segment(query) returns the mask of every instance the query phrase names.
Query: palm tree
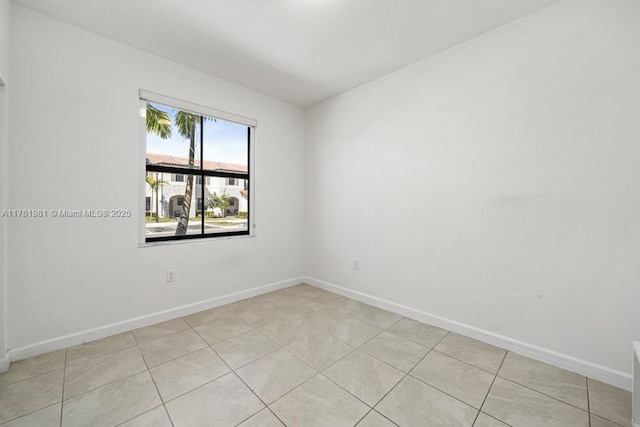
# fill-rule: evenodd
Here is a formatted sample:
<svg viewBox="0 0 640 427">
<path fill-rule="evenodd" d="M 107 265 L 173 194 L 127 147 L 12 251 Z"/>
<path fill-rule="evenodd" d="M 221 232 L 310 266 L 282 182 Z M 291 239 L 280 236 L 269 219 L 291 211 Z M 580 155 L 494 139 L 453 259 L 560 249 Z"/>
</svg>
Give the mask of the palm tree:
<svg viewBox="0 0 640 427">
<path fill-rule="evenodd" d="M 155 212 L 156 214 L 155 219 L 157 223 L 159 221 L 158 204 L 158 190 L 165 185 L 169 183 L 162 179 L 155 178 L 151 175 L 147 175 L 146 181 L 150 188 L 155 194 Z M 157 178 L 157 172 L 156 175 Z"/>
<path fill-rule="evenodd" d="M 174 121 L 179 133 L 186 139 L 190 140 L 188 163 L 189 168 L 193 168 L 195 161 L 195 144 L 196 130 L 201 121 L 201 116 L 183 111 L 176 111 Z M 146 129 L 148 133 L 154 133 L 164 139 L 171 138 L 172 130 L 168 113 L 160 110 L 147 103 L 146 116 Z M 185 235 L 187 231 L 192 194 L 193 184 L 193 175 L 187 173 L 187 177 L 184 200 L 175 235 Z"/>
<path fill-rule="evenodd" d="M 193 168 L 195 161 L 195 144 L 196 130 L 201 121 L 202 116 L 182 111 L 178 111 L 175 116 L 175 123 L 179 132 L 184 138 L 188 138 L 190 141 L 188 163 L 188 168 Z M 184 200 L 175 235 L 185 235 L 187 231 L 192 196 L 193 182 L 193 175 L 188 173 L 186 184 Z"/>
</svg>

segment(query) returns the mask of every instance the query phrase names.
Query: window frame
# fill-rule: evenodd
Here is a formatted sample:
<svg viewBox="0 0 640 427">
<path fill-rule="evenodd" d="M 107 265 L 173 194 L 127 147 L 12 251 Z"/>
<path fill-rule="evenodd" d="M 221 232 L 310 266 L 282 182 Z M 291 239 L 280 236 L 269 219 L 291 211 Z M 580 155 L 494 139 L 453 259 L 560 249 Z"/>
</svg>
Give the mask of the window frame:
<svg viewBox="0 0 640 427">
<path fill-rule="evenodd" d="M 200 222 L 201 226 L 200 234 L 191 234 L 156 237 L 147 238 L 146 233 L 145 215 L 139 215 L 141 222 L 139 238 L 140 246 L 189 241 L 215 240 L 224 238 L 247 237 L 254 237 L 255 221 L 254 167 L 255 161 L 254 143 L 257 124 L 256 120 L 219 110 L 140 89 L 139 93 L 141 126 L 141 170 L 140 187 L 142 196 L 139 198 L 142 212 L 146 212 L 145 208 L 146 186 L 145 178 L 148 172 L 193 175 L 193 186 L 194 198 L 197 214 L 202 214 Z M 204 169 L 203 148 L 203 132 L 200 132 L 200 164 L 199 169 L 191 169 L 177 166 L 159 165 L 147 165 L 146 130 L 146 109 L 147 103 L 157 103 L 201 116 L 201 126 L 205 116 L 235 123 L 247 127 L 247 142 L 248 146 L 246 174 L 227 171 L 213 171 Z M 203 201 L 202 209 L 198 209 L 196 195 L 199 186 L 203 191 L 211 177 L 226 179 L 230 178 L 241 179 L 248 181 L 247 220 L 247 226 L 245 230 L 214 233 L 205 233 L 204 229 L 206 208 Z M 197 184 L 198 179 L 202 180 L 201 184 Z"/>
</svg>

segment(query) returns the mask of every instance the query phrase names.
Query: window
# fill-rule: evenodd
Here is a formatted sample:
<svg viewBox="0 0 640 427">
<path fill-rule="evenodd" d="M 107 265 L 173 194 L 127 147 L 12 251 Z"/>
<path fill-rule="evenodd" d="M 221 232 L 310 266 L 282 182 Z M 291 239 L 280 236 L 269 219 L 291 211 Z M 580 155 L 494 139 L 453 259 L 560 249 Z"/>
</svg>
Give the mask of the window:
<svg viewBox="0 0 640 427">
<path fill-rule="evenodd" d="M 146 215 L 150 215 L 151 213 L 151 197 L 145 197 L 145 213 Z"/>
<path fill-rule="evenodd" d="M 249 225 L 253 215 L 252 198 L 252 140 L 256 124 L 253 120 L 159 95 L 140 91 L 142 114 L 145 118 L 145 205 L 147 214 L 144 227 L 144 242 L 245 235 L 252 234 Z M 159 177 L 172 178 L 167 181 Z M 158 177 L 150 180 L 149 176 Z"/>
<path fill-rule="evenodd" d="M 197 185 L 202 184 L 202 176 L 197 176 Z M 211 177 L 207 176 L 205 181 L 206 183 L 206 185 L 210 185 L 210 178 Z"/>
</svg>

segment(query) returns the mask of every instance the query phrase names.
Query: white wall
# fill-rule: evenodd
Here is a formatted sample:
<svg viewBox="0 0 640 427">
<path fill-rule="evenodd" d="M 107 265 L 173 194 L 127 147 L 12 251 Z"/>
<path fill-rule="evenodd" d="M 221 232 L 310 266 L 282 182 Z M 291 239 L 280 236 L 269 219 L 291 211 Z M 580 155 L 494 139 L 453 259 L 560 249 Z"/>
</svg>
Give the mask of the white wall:
<svg viewBox="0 0 640 427">
<path fill-rule="evenodd" d="M 10 22 L 10 4 L 9 0 L 0 0 L 0 211 L 6 208 L 6 192 L 5 188 L 7 180 L 5 175 L 6 171 L 7 154 L 6 143 L 8 122 L 6 113 L 8 102 L 6 90 L 6 86 L 9 80 Z M 6 238 L 5 233 L 5 229 L 7 226 L 7 220 L 0 217 L 0 372 L 8 368 L 8 359 L 6 359 L 5 332 L 5 307 L 6 303 L 5 288 L 5 242 Z"/>
<path fill-rule="evenodd" d="M 9 71 L 9 55 L 10 47 L 9 43 L 10 35 L 10 0 L 0 0 L 0 75 L 5 84 Z"/>
<path fill-rule="evenodd" d="M 568 360 L 576 357 L 583 368 L 594 363 L 596 372 L 610 370 L 626 386 L 630 368 L 631 341 L 640 339 L 640 79 L 640 3 L 634 0 L 567 0 L 311 108 L 307 113 L 308 173 L 307 274 L 312 278 L 437 316 L 526 344 Z M 359 258 L 360 270 L 351 269 L 352 258 Z"/>
<path fill-rule="evenodd" d="M 304 114 L 301 109 L 43 16 L 16 6 L 12 7 L 12 76 L 10 116 L 10 196 L 12 208 L 113 208 L 134 210 L 132 219 L 51 219 L 11 220 L 9 231 L 9 283 L 8 344 L 11 349 L 20 349 L 49 340 L 224 295 L 299 277 L 303 274 L 304 170 Z M 256 119 L 256 238 L 213 240 L 143 248 L 138 247 L 140 198 L 140 155 L 138 90 L 141 88 Z M 165 283 L 166 269 L 176 269 L 176 283 Z"/>
</svg>

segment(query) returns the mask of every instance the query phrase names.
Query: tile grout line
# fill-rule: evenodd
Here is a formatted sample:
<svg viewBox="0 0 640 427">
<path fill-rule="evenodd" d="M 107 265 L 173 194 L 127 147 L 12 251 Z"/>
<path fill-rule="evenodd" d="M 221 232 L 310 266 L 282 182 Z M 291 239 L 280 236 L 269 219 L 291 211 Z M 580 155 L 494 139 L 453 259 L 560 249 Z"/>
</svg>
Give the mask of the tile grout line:
<svg viewBox="0 0 640 427">
<path fill-rule="evenodd" d="M 585 375 L 585 384 L 587 397 L 587 401 L 588 419 L 589 427 L 591 427 L 592 422 L 591 421 L 592 416 L 591 415 L 590 403 L 589 394 L 589 382 L 587 377 Z"/>
<path fill-rule="evenodd" d="M 64 366 L 63 371 L 62 392 L 61 400 L 60 417 L 60 427 L 62 427 L 63 422 L 64 406 L 64 392 L 66 380 L 67 360 L 67 349 L 65 349 Z"/>
<path fill-rule="evenodd" d="M 138 341 L 132 331 L 130 335 L 132 335 L 144 364 L 146 367 L 146 371 L 151 379 L 157 394 L 163 407 L 166 414 L 172 426 L 174 426 L 173 421 L 167 409 L 164 401 L 154 378 L 151 372 L 142 350 L 138 345 Z M 133 419 L 145 413 L 150 411 L 150 410 L 137 415 L 130 419 Z M 130 421 L 127 420 L 123 422 Z M 152 408 L 152 410 L 156 408 Z"/>
<path fill-rule="evenodd" d="M 515 384 L 528 390 L 537 393 L 566 405 L 570 406 L 583 412 L 587 412 L 589 414 L 590 412 L 586 410 L 571 403 L 562 400 L 556 397 L 552 396 L 523 384 L 508 378 L 504 377 L 500 375 L 496 374 L 496 377 L 509 382 Z"/>
<path fill-rule="evenodd" d="M 440 355 L 446 356 L 460 362 L 472 367 L 473 367 L 491 375 L 496 376 L 498 371 L 494 372 L 485 369 L 471 363 L 465 361 L 456 357 L 443 352 L 438 350 L 434 348 L 433 350 L 437 353 L 442 354 Z M 507 351 L 506 349 L 501 349 L 505 351 L 505 356 L 503 356 L 503 360 L 506 355 Z M 497 347 L 495 348 L 499 348 L 501 347 Z"/>
<path fill-rule="evenodd" d="M 473 424 L 476 422 L 479 415 L 482 411 L 482 409 L 492 389 L 499 372 L 503 365 L 509 352 L 510 351 L 506 351 L 498 368 L 490 386 L 484 398 L 479 410 L 478 414 L 477 414 Z M 498 420 L 502 422 L 503 421 L 498 419 Z"/>
<path fill-rule="evenodd" d="M 62 403 L 62 398 L 59 402 L 55 402 L 36 409 L 23 414 L 9 420 L 4 421 L 0 426 L 4 426 L 4 425 L 17 420 L 25 417 L 39 411 L 53 406 Z M 41 373 L 32 377 L 4 386 L 0 387 L 1 388 L 11 386 L 19 383 L 37 378 L 54 372 L 63 369 L 63 383 L 64 381 L 64 367 L 61 368 L 59 368 L 43 373 Z"/>
<path fill-rule="evenodd" d="M 240 376 L 215 350 L 198 332 L 193 329 L 201 338 L 206 343 L 208 347 L 227 367 L 231 371 L 218 377 L 200 386 L 188 391 L 177 397 L 171 400 L 174 400 L 208 384 L 209 384 L 226 375 L 232 374 L 244 384 L 249 390 L 265 407 L 256 412 L 252 414 L 247 418 L 241 421 L 237 425 L 241 424 L 257 414 L 266 408 L 268 409 L 269 407 L 263 399 L 259 396 L 257 394 Z M 276 418 L 282 422 L 273 412 L 271 411 Z M 258 330 L 252 327 L 254 329 L 252 330 L 256 331 Z M 268 354 L 269 355 L 274 353 L 275 351 Z M 253 363 L 254 362 L 250 362 L 246 364 Z M 251 332 L 250 330 L 246 333 Z M 232 337 L 228 339 L 235 338 Z M 265 337 L 268 339 L 270 337 Z M 238 336 L 243 334 L 239 334 Z M 280 344 L 275 343 L 278 345 Z M 280 350 L 275 350 L 278 351 Z M 245 366 L 247 365 L 242 365 Z"/>
<path fill-rule="evenodd" d="M 381 403 L 392 391 L 396 389 L 399 384 L 406 379 L 407 376 L 409 376 L 409 372 L 404 373 L 402 378 L 386 393 L 372 406 L 372 409 L 375 409 L 377 405 Z M 449 330 L 447 332 L 423 357 L 418 361 L 414 367 L 421 363 L 433 349 L 436 346 L 449 334 Z M 383 416 L 388 419 L 385 415 L 378 411 L 375 411 L 380 413 Z M 389 420 L 396 424 L 393 420 Z"/>
<path fill-rule="evenodd" d="M 390 420 L 390 419 L 383 415 L 379 412 L 372 408 L 370 408 L 370 410 L 352 427 L 356 427 L 362 423 L 367 416 L 373 412 L 374 412 L 380 416 L 387 420 L 395 426 L 398 426 L 398 424 Z"/>
</svg>

